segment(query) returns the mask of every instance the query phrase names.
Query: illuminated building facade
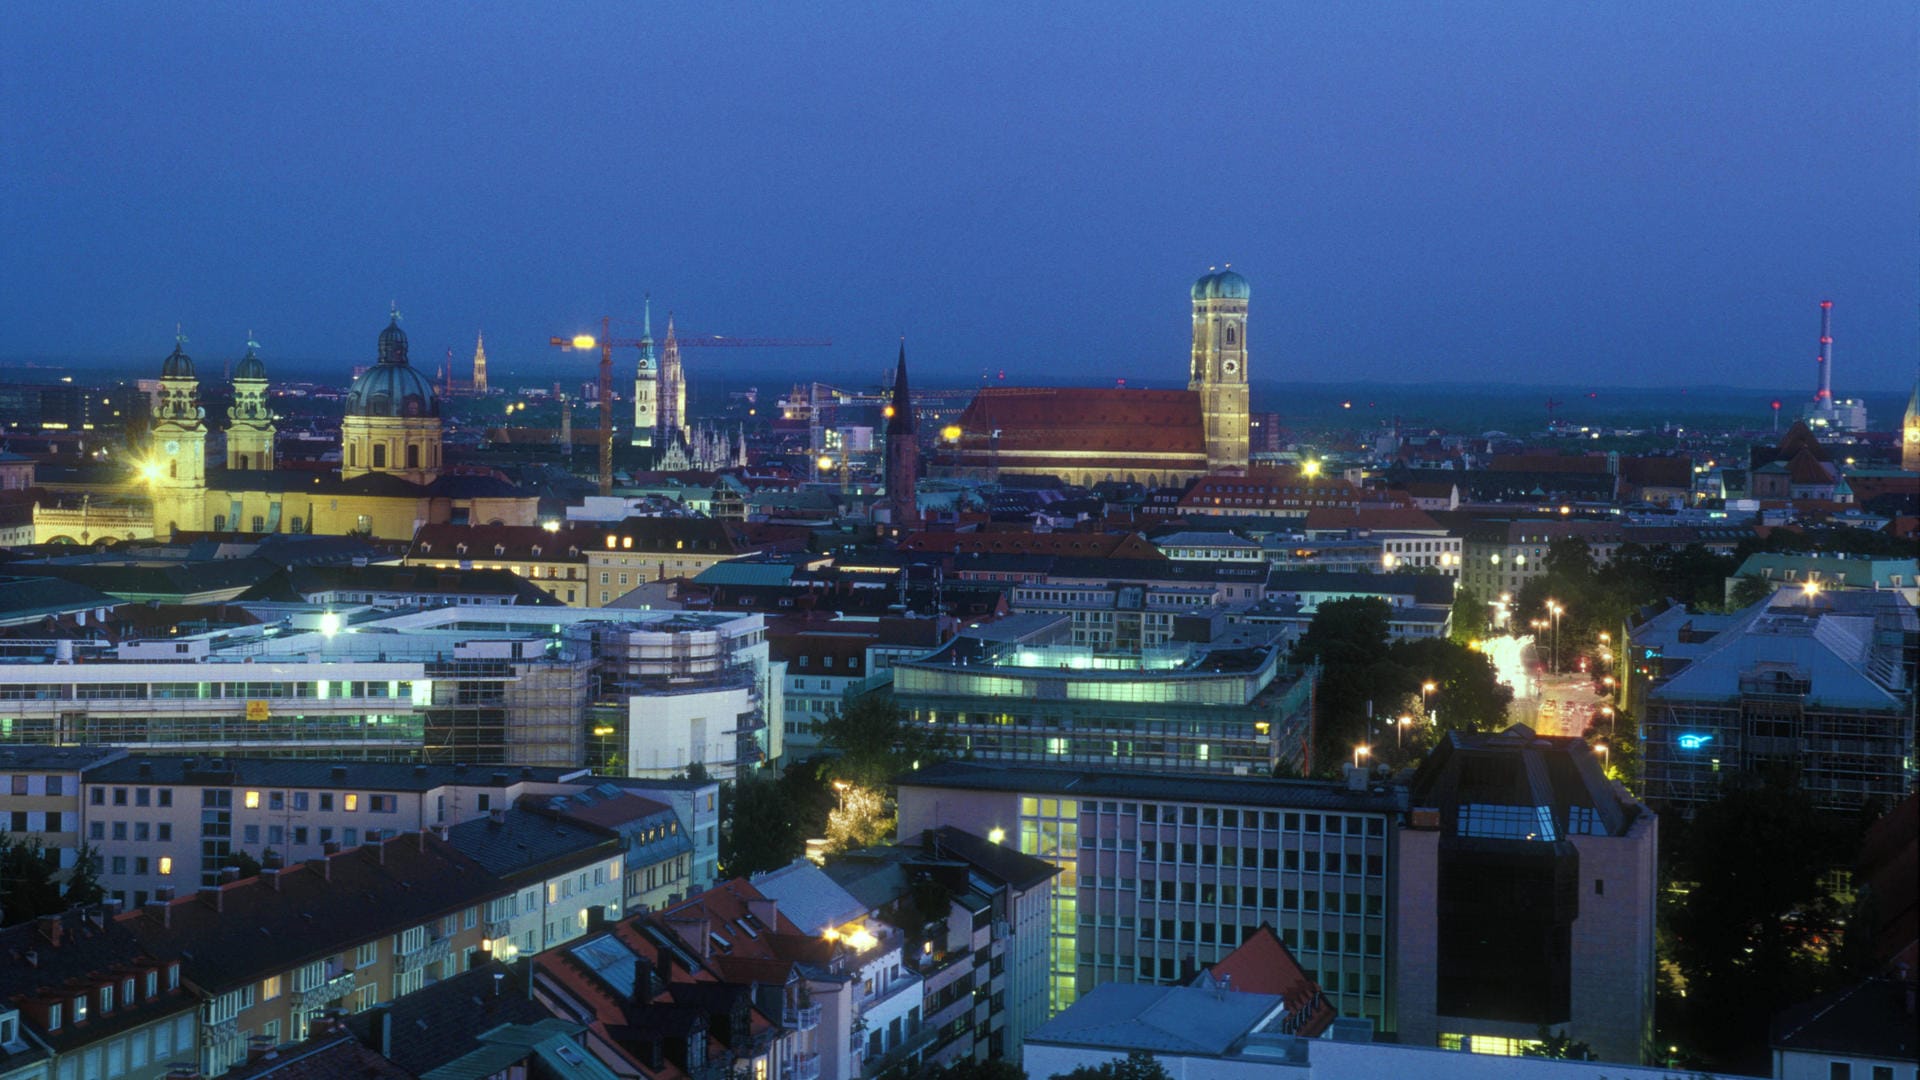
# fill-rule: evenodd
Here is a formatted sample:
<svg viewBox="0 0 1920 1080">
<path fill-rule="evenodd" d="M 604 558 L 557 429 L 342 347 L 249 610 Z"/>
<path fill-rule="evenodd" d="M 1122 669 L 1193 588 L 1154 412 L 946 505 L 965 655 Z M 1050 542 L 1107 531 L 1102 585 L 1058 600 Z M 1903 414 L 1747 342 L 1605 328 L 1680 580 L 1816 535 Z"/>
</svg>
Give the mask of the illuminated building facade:
<svg viewBox="0 0 1920 1080">
<path fill-rule="evenodd" d="M 1191 287 L 1192 339 L 1188 390 L 995 387 L 979 390 L 951 432 L 943 432 L 935 475 L 991 479 L 1005 473 L 1056 476 L 1083 487 L 1113 480 L 1155 486 L 1175 486 L 1214 472 L 1246 469 L 1249 458 L 1248 356 L 1246 330 L 1249 287 L 1244 277 L 1229 269 L 1204 275 Z"/>
<path fill-rule="evenodd" d="M 1392 936 L 1400 795 L 1391 788 L 1338 783 L 994 765 L 952 761 L 927 766 L 899 782 L 899 835 L 947 825 L 974 829 L 1061 868 L 1054 884 L 1047 972 L 1049 1014 L 1057 1014 L 1094 987 L 1109 982 L 1179 984 L 1226 955 L 1265 924 L 1273 928 L 1343 1016 L 1367 1016 L 1377 1029 L 1394 1030 L 1395 1018 Z"/>
<path fill-rule="evenodd" d="M 655 442 L 659 420 L 659 361 L 655 353 L 651 330 L 650 297 L 645 308 L 645 319 L 633 393 L 634 417 L 631 432 L 631 444 L 636 447 L 651 448 Z"/>
<path fill-rule="evenodd" d="M 1901 464 L 1903 470 L 1911 472 L 1920 472 L 1920 381 L 1917 381 L 1903 417 Z"/>
<path fill-rule="evenodd" d="M 1266 776 L 1279 764 L 1299 765 L 1306 752 L 1312 681 L 1285 667 L 1268 631 L 1249 627 L 1240 636 L 1211 644 L 1173 642 L 1118 656 L 1083 646 L 1030 646 L 963 636 L 924 658 L 894 664 L 894 698 L 916 721 L 934 726 L 971 759 L 1008 763 Z"/>
</svg>

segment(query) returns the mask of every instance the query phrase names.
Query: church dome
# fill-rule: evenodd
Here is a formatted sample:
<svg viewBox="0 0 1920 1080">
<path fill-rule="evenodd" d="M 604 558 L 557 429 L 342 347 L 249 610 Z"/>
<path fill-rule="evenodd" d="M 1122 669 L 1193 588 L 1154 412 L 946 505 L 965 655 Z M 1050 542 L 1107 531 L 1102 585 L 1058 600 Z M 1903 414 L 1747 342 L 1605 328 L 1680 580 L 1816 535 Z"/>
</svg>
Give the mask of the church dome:
<svg viewBox="0 0 1920 1080">
<path fill-rule="evenodd" d="M 181 343 L 177 342 L 174 351 L 163 361 L 162 378 L 195 378 L 195 373 L 191 359 L 182 350 Z"/>
<path fill-rule="evenodd" d="M 265 381 L 267 376 L 264 364 L 258 356 L 254 344 L 249 342 L 248 350 L 244 357 L 234 366 L 232 376 L 234 380 L 252 380 Z"/>
<path fill-rule="evenodd" d="M 1250 292 L 1249 285 L 1243 276 L 1229 268 L 1204 275 L 1194 283 L 1191 292 L 1192 300 L 1223 299 L 1248 299 Z"/>
<path fill-rule="evenodd" d="M 377 358 L 379 363 L 385 364 L 390 362 L 404 364 L 408 363 L 407 346 L 407 337 L 398 322 L 399 316 L 396 311 L 391 318 L 389 326 L 382 331 L 379 337 Z"/>
<path fill-rule="evenodd" d="M 346 415 L 354 416 L 397 418 L 436 417 L 440 415 L 440 405 L 429 380 L 408 364 L 406 336 L 399 326 L 396 317 L 379 337 L 379 362 L 355 379 L 347 396 Z"/>
</svg>

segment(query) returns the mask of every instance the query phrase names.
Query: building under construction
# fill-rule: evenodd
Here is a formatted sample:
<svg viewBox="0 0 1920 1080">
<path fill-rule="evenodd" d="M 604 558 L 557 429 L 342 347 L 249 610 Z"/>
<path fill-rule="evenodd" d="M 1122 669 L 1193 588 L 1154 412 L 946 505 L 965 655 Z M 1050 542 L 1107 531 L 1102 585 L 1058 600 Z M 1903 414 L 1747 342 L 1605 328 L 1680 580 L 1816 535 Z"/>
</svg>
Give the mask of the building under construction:
<svg viewBox="0 0 1920 1080">
<path fill-rule="evenodd" d="M 1828 592 L 1791 587 L 1727 620 L 1687 620 L 1684 611 L 1657 619 L 1634 632 L 1631 656 L 1649 679 L 1642 732 L 1647 799 L 1682 810 L 1717 799 L 1730 779 L 1774 773 L 1790 778 L 1824 809 L 1851 813 L 1870 800 L 1898 801 L 1915 782 L 1915 668 L 1920 649 L 1920 622 L 1913 601 L 1900 590 Z"/>
</svg>

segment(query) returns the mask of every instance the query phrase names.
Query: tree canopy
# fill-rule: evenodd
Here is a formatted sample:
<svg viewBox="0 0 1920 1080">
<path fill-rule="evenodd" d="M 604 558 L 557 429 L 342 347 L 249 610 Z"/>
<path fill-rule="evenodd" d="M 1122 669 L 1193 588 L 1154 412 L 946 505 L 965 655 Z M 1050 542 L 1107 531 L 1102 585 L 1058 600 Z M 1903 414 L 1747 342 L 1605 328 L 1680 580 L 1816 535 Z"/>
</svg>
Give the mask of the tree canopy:
<svg viewBox="0 0 1920 1080">
<path fill-rule="evenodd" d="M 1116 1059 L 1097 1066 L 1081 1066 L 1068 1072 L 1055 1074 L 1050 1080 L 1172 1080 L 1171 1074 L 1150 1054 L 1135 1050 L 1123 1059 Z"/>
</svg>

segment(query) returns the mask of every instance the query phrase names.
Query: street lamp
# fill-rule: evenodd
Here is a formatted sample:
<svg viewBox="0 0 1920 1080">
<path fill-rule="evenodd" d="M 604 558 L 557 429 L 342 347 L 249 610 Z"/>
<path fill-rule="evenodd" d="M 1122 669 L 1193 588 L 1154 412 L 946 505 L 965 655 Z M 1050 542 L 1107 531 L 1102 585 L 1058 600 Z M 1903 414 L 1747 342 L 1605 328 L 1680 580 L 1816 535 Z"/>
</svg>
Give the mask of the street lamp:
<svg viewBox="0 0 1920 1080">
<path fill-rule="evenodd" d="M 1559 620 L 1564 611 L 1564 607 L 1556 601 L 1549 599 L 1547 603 L 1547 608 L 1551 614 L 1553 630 L 1552 649 L 1552 661 L 1551 666 L 1554 673 L 1558 674 L 1558 634 Z"/>
<path fill-rule="evenodd" d="M 1433 681 L 1424 681 L 1421 688 L 1423 708 L 1423 712 L 1431 723 L 1431 712 L 1428 706 L 1428 700 L 1430 695 L 1437 690 L 1437 684 Z"/>
<path fill-rule="evenodd" d="M 1609 706 L 1602 706 L 1600 712 L 1608 718 L 1609 725 L 1608 729 L 1609 737 L 1613 737 L 1615 729 L 1615 711 L 1613 707 Z"/>
<path fill-rule="evenodd" d="M 1413 723 L 1413 717 L 1401 716 L 1395 721 L 1396 737 L 1396 747 L 1398 751 L 1404 752 L 1404 728 Z"/>
<path fill-rule="evenodd" d="M 1354 752 L 1354 758 L 1353 765 L 1357 771 L 1361 766 L 1361 760 L 1370 753 L 1370 747 L 1364 744 L 1355 745 Z"/>
<path fill-rule="evenodd" d="M 1603 776 L 1610 766 L 1610 749 L 1608 745 L 1604 743 L 1595 744 L 1594 749 L 1598 750 L 1603 756 Z"/>
</svg>

